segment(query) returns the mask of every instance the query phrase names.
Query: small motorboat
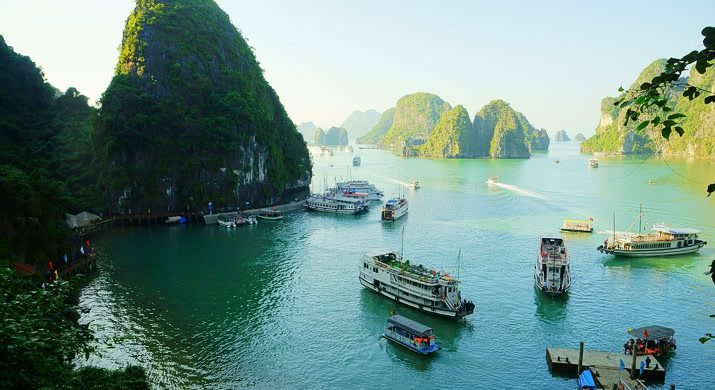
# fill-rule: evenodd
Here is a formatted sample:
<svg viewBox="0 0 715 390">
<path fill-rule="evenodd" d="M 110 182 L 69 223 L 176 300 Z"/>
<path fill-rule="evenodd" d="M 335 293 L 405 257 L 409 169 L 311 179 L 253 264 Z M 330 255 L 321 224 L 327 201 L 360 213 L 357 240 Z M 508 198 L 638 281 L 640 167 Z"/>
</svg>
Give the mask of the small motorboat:
<svg viewBox="0 0 715 390">
<path fill-rule="evenodd" d="M 677 346 L 674 336 L 675 331 L 673 329 L 657 325 L 643 327 L 629 330 L 628 333 L 631 337 L 624 345 L 624 352 L 627 354 L 634 354 L 634 350 L 637 355 L 651 355 L 657 357 L 662 356 L 672 351 L 676 350 Z"/>
<path fill-rule="evenodd" d="M 498 182 L 498 176 L 490 176 L 486 182 L 489 185 L 496 185 Z"/>
<path fill-rule="evenodd" d="M 218 220 L 218 224 L 226 228 L 235 228 L 237 225 L 236 221 L 234 218 L 226 216 L 220 216 Z"/>
<path fill-rule="evenodd" d="M 167 224 L 183 224 L 187 222 L 187 218 L 186 218 L 182 216 L 171 216 L 173 217 L 168 217 L 166 221 L 164 222 Z"/>
<path fill-rule="evenodd" d="M 413 181 L 409 183 L 409 185 L 410 189 L 415 190 L 420 188 L 420 186 L 419 181 Z"/>
<path fill-rule="evenodd" d="M 596 168 L 599 166 L 599 162 L 597 158 L 596 160 L 595 158 L 593 159 L 589 159 L 588 164 L 589 168 Z"/>
<path fill-rule="evenodd" d="M 275 209 L 261 209 L 258 214 L 257 218 L 267 220 L 280 220 L 284 218 L 283 213 L 278 210 L 274 208 Z"/>
<path fill-rule="evenodd" d="M 383 336 L 387 339 L 405 347 L 415 352 L 426 355 L 441 349 L 441 345 L 435 342 L 432 329 L 424 325 L 400 315 L 392 315 L 388 320 Z"/>
</svg>

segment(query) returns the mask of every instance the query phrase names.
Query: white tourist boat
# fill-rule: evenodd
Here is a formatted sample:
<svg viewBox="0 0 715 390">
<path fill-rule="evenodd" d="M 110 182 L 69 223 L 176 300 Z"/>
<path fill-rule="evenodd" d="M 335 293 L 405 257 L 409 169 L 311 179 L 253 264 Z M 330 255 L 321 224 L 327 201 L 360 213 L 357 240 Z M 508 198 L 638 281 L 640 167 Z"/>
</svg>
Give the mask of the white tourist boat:
<svg viewBox="0 0 715 390">
<path fill-rule="evenodd" d="M 383 192 L 374 185 L 364 180 L 349 180 L 351 181 L 340 182 L 336 183 L 336 186 L 333 192 L 338 193 L 363 193 L 367 194 L 366 201 L 379 201 L 383 196 Z"/>
<path fill-rule="evenodd" d="M 597 168 L 599 165 L 599 160 L 594 158 L 593 159 L 589 159 L 588 164 L 590 168 Z"/>
<path fill-rule="evenodd" d="M 367 255 L 360 261 L 359 271 L 359 280 L 362 285 L 388 298 L 425 312 L 453 318 L 461 318 L 474 313 L 475 304 L 462 298 L 459 288 L 460 281 L 446 273 L 442 273 L 420 265 L 411 264 L 409 260 L 404 260 L 394 252 L 383 253 L 385 254 Z"/>
<path fill-rule="evenodd" d="M 560 295 L 566 293 L 569 289 L 571 285 L 571 279 L 568 252 L 563 238 L 559 237 L 542 237 L 540 241 L 540 250 L 538 255 L 534 273 L 535 284 L 538 289 L 550 295 Z"/>
<path fill-rule="evenodd" d="M 352 161 L 352 165 L 355 166 L 360 166 L 361 164 L 361 157 L 357 156 L 354 156 Z"/>
<path fill-rule="evenodd" d="M 382 209 L 381 218 L 384 221 L 395 221 L 407 214 L 408 210 L 408 203 L 406 199 L 401 197 L 399 197 L 388 200 L 385 205 Z"/>
<path fill-rule="evenodd" d="M 271 209 L 263 209 L 259 210 L 259 215 L 258 213 L 257 218 L 267 220 L 281 220 L 284 218 L 283 213 L 275 208 Z"/>
<path fill-rule="evenodd" d="M 617 256 L 632 257 L 665 256 L 692 253 L 697 251 L 708 243 L 702 240 L 698 239 L 699 230 L 687 228 L 673 228 L 665 224 L 660 224 L 653 227 L 653 232 L 643 233 L 615 232 L 612 236 L 607 238 L 602 245 L 597 248 L 600 252 L 607 254 L 612 254 Z"/>
<path fill-rule="evenodd" d="M 359 213 L 368 209 L 368 202 L 364 200 L 368 195 L 361 193 L 350 193 L 346 195 L 328 192 L 328 193 L 322 195 L 314 194 L 309 197 L 304 204 L 307 209 L 315 211 L 342 214 L 354 214 Z"/>
<path fill-rule="evenodd" d="M 490 176 L 486 182 L 489 185 L 494 185 L 498 183 L 498 176 Z"/>
</svg>

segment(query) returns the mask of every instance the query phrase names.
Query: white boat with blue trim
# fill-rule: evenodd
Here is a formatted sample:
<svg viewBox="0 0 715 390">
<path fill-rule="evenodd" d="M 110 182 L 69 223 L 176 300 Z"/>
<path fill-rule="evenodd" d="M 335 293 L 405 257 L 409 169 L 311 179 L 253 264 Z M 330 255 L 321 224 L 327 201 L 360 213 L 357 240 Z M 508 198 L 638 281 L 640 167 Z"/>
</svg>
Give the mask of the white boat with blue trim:
<svg viewBox="0 0 715 390">
<path fill-rule="evenodd" d="M 619 232 L 606 239 L 603 244 L 596 249 L 603 253 L 627 257 L 643 257 L 676 255 L 696 252 L 708 243 L 698 238 L 699 230 L 688 228 L 674 228 L 664 224 L 658 224 L 653 227 L 653 233 L 635 233 Z"/>
</svg>

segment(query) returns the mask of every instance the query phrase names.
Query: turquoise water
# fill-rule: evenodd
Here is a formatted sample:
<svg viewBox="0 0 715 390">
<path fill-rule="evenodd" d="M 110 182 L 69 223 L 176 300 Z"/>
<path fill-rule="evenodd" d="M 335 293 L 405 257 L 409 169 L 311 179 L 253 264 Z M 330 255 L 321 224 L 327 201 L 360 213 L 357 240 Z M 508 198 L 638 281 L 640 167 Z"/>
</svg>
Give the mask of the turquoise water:
<svg viewBox="0 0 715 390">
<path fill-rule="evenodd" d="M 715 381 L 710 373 L 715 356 L 715 343 L 701 345 L 697 339 L 715 328 L 715 287 L 704 272 L 715 255 L 715 197 L 705 198 L 706 183 L 715 181 L 713 162 L 669 159 L 667 164 L 657 157 L 600 158 L 600 168 L 590 170 L 576 143 L 553 144 L 550 153 L 533 155 L 530 160 L 439 160 L 398 158 L 380 150 L 356 150 L 363 163 L 361 167 L 349 167 L 353 155 L 339 152 L 315 159 L 315 190 L 341 176 L 368 179 L 382 187 L 387 195 L 404 192 L 410 203 L 409 215 L 394 224 L 381 223 L 377 204 L 367 215 L 341 216 L 296 212 L 279 222 L 260 221 L 259 225 L 227 231 L 217 226 L 190 225 L 115 229 L 96 238 L 101 271 L 82 292 L 81 305 L 91 310 L 82 317 L 98 331 L 101 356 L 92 356 L 90 363 L 108 367 L 136 363 L 147 367 L 152 382 L 158 387 L 359 388 L 510 388 L 575 389 L 575 379 L 550 374 L 545 359 L 546 346 L 577 348 L 581 339 L 589 349 L 619 351 L 630 327 L 659 324 L 675 328 L 679 350 L 666 360 L 667 382 L 682 388 L 713 388 Z M 433 327 L 444 350 L 426 359 L 379 338 L 393 303 L 359 286 L 357 261 L 365 252 L 398 248 L 403 227 L 405 257 L 455 273 L 457 254 L 461 249 L 462 295 L 476 303 L 476 312 L 462 323 L 435 317 L 400 306 L 397 312 Z M 615 210 L 617 230 L 625 230 L 635 220 L 642 202 L 647 226 L 663 221 L 704 231 L 700 237 L 712 243 L 696 255 L 623 261 L 595 251 L 611 229 Z M 540 235 L 557 232 L 564 218 L 594 218 L 596 233 L 564 235 L 571 254 L 573 285 L 567 297 L 547 298 L 533 288 L 533 272 Z M 489 188 L 484 181 L 495 174 L 505 186 Z M 413 192 L 405 187 L 410 180 L 419 180 L 423 188 Z"/>
</svg>

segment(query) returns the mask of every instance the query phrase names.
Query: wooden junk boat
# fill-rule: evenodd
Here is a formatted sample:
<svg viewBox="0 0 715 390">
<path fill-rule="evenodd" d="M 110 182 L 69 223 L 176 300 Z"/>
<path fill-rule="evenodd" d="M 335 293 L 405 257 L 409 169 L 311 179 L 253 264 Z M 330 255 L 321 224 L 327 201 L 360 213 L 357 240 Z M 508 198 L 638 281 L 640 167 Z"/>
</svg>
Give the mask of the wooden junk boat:
<svg viewBox="0 0 715 390">
<path fill-rule="evenodd" d="M 415 352 L 426 355 L 441 349 L 441 345 L 435 342 L 432 329 L 424 325 L 400 315 L 392 315 L 388 320 L 383 336 L 387 339 L 405 347 Z"/>
<path fill-rule="evenodd" d="M 656 325 L 638 328 L 627 331 L 631 337 L 624 346 L 625 352 L 631 355 L 634 351 L 638 355 L 650 355 L 658 357 L 662 356 L 677 348 L 676 341 L 674 337 L 674 329 Z"/>
</svg>

